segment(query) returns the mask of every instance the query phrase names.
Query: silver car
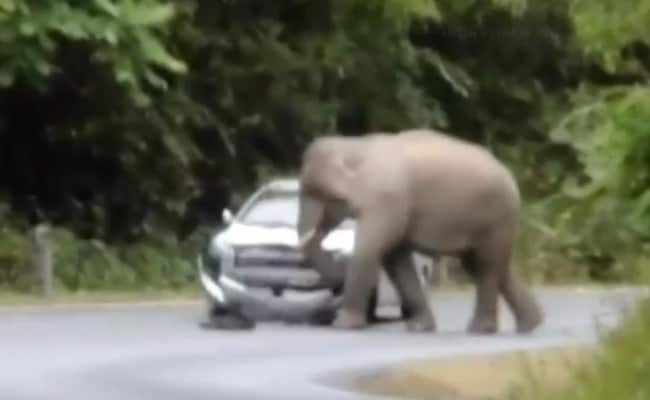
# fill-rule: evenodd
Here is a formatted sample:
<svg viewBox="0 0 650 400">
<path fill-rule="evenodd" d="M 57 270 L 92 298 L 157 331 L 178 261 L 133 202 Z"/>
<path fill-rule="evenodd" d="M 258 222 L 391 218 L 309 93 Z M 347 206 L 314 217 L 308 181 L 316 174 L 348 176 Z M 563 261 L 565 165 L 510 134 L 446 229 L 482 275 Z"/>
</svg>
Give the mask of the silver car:
<svg viewBox="0 0 650 400">
<path fill-rule="evenodd" d="M 339 292 L 343 282 L 333 284 L 325 280 L 316 270 L 305 265 L 305 260 L 298 248 L 297 221 L 299 202 L 299 183 L 297 179 L 274 179 L 263 185 L 247 199 L 237 213 L 233 215 L 229 209 L 223 209 L 223 219 L 226 226 L 211 238 L 206 248 L 198 258 L 198 266 L 201 282 L 208 296 L 208 301 L 223 301 L 223 294 L 219 293 L 217 282 L 252 296 L 256 296 L 263 302 L 266 296 L 282 296 L 285 290 L 300 291 L 311 291 L 326 289 Z M 332 259 L 338 260 L 333 267 L 344 267 L 354 248 L 354 237 L 355 221 L 347 218 L 325 238 L 320 246 L 332 255 Z M 373 294 L 369 307 L 369 314 L 379 305 L 396 304 L 396 292 L 382 271 L 378 287 Z M 420 277 L 426 275 L 420 266 Z M 344 273 L 336 273 L 342 279 Z"/>
</svg>

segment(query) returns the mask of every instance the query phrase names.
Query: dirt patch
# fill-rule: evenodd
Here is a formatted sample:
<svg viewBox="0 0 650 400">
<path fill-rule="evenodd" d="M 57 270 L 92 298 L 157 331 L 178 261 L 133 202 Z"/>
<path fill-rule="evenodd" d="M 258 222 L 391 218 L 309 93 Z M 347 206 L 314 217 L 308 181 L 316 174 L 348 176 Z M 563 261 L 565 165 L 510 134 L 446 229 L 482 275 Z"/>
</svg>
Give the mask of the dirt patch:
<svg viewBox="0 0 650 400">
<path fill-rule="evenodd" d="M 589 356 L 594 349 L 587 347 L 580 347 L 510 353 L 488 356 L 433 360 L 408 364 L 389 371 L 360 379 L 355 387 L 362 392 L 378 395 L 389 395 L 422 400 L 489 400 L 506 398 L 509 390 L 517 384 L 533 378 L 545 386 L 560 386 L 570 378 L 571 366 Z"/>
</svg>

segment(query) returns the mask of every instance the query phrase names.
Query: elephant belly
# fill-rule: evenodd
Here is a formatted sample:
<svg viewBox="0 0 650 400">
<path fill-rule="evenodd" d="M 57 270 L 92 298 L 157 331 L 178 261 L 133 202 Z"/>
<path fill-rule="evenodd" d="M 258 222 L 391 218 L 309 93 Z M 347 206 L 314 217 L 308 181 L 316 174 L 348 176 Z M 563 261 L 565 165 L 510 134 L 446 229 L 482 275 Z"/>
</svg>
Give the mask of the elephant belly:
<svg viewBox="0 0 650 400">
<path fill-rule="evenodd" d="M 470 247 L 471 242 L 467 234 L 453 232 L 449 234 L 438 232 L 427 234 L 423 232 L 412 236 L 409 241 L 414 250 L 431 256 L 446 255 L 452 255 L 461 252 Z"/>
<path fill-rule="evenodd" d="M 440 210 L 429 215 L 414 219 L 413 225 L 411 226 L 409 240 L 414 248 L 424 253 L 447 254 L 455 254 L 471 247 L 477 232 L 481 231 L 485 225 L 485 222 L 479 218 L 472 218 L 471 212 L 467 213 L 463 212 L 443 212 L 446 210 Z"/>
</svg>

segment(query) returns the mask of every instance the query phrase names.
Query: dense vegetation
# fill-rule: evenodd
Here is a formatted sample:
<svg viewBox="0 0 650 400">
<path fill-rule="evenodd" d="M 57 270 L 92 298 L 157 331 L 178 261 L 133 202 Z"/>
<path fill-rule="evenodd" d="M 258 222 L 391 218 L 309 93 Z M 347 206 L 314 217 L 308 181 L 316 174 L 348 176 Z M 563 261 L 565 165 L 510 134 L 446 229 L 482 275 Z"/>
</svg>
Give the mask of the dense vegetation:
<svg viewBox="0 0 650 400">
<path fill-rule="evenodd" d="M 650 4 L 621 0 L 557 0 L 537 3 L 524 0 L 387 0 L 375 1 L 237 0 L 0 0 L 0 267 L 0 285 L 22 287 L 26 262 L 24 233 L 31 222 L 44 219 L 56 225 L 58 281 L 67 289 L 123 287 L 178 287 L 193 281 L 191 257 L 204 232 L 217 224 L 223 205 L 235 205 L 258 181 L 272 174 L 289 174 L 296 169 L 301 149 L 312 136 L 335 131 L 353 135 L 369 131 L 424 127 L 441 129 L 491 147 L 512 166 L 520 179 L 528 207 L 517 264 L 533 279 L 573 279 L 632 280 L 649 255 L 646 239 L 650 232 L 650 127 L 650 89 L 646 86 L 650 67 Z"/>
</svg>

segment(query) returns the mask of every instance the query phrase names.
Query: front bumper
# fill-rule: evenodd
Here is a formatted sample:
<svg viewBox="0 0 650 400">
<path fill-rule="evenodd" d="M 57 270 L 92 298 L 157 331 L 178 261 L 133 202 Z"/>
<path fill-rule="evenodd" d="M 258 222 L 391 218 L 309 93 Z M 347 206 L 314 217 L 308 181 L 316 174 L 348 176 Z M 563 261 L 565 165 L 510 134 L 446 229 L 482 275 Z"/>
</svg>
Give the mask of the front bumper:
<svg viewBox="0 0 650 400">
<path fill-rule="evenodd" d="M 246 316 L 255 320 L 282 320 L 299 322 L 321 317 L 331 317 L 340 304 L 331 292 L 321 293 L 306 299 L 290 299 L 277 297 L 269 294 L 262 294 L 253 290 L 240 282 L 221 273 L 217 279 L 208 273 L 200 257 L 197 260 L 198 272 L 203 289 L 211 300 L 226 308 L 234 307 L 240 310 Z"/>
<path fill-rule="evenodd" d="M 289 289 L 303 291 L 331 288 L 336 288 L 342 284 L 347 256 L 340 252 L 324 252 L 317 262 L 320 269 L 315 265 L 307 265 L 301 255 L 294 249 L 275 246 L 252 246 L 221 249 L 218 254 L 210 255 L 209 251 L 204 252 L 198 257 L 206 257 L 202 267 L 205 273 L 214 280 L 218 280 L 220 275 L 224 274 L 241 284 L 254 288 L 260 288 L 278 290 Z"/>
<path fill-rule="evenodd" d="M 316 271 L 310 270 L 303 271 L 291 269 L 290 273 L 280 273 L 274 278 L 269 272 L 270 268 L 260 271 L 258 278 L 247 273 L 244 279 L 234 271 L 222 272 L 216 276 L 207 269 L 201 256 L 197 256 L 197 268 L 201 285 L 208 296 L 214 301 L 220 304 L 243 303 L 267 301 L 269 297 L 254 291 L 252 288 L 269 288 L 278 287 L 302 290 L 314 290 L 330 288 L 322 279 Z"/>
<path fill-rule="evenodd" d="M 278 288 L 300 290 L 308 290 L 319 289 L 329 287 L 318 272 L 312 269 L 307 268 L 273 267 L 247 267 L 243 268 L 234 268 L 228 271 L 228 275 L 237 280 L 249 286 L 261 288 Z"/>
<path fill-rule="evenodd" d="M 243 297 L 249 296 L 249 290 L 244 284 L 221 273 L 216 277 L 209 273 L 204 264 L 203 258 L 200 254 L 197 258 L 197 268 L 200 282 L 204 290 L 211 300 L 223 305 L 229 304 L 233 302 L 237 302 Z"/>
</svg>

